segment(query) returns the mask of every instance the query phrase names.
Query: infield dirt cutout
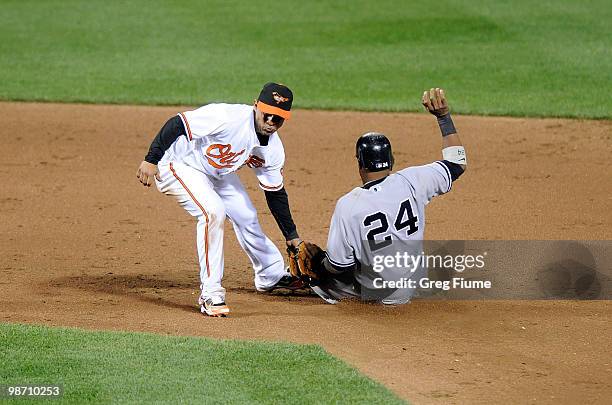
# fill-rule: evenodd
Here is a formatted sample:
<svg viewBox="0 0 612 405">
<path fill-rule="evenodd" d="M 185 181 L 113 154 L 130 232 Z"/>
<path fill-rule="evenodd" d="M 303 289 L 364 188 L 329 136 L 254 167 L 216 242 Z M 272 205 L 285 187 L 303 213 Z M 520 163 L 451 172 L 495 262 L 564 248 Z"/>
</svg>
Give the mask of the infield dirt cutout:
<svg viewBox="0 0 612 405">
<path fill-rule="evenodd" d="M 498 402 L 603 403 L 612 397 L 612 306 L 609 301 L 417 301 L 395 309 L 347 302 L 333 307 L 310 295 L 267 295 L 255 292 L 248 259 L 238 246 L 229 222 L 226 227 L 225 285 L 232 314 L 227 320 L 202 317 L 196 305 L 198 282 L 194 220 L 170 198 L 141 185 L 134 175 L 154 135 L 169 116 L 188 108 L 104 106 L 20 103 L 0 103 L 2 144 L 0 212 L 2 227 L 1 249 L 0 312 L 2 321 L 103 329 L 146 331 L 168 334 L 317 343 L 414 403 L 479 403 Z M 426 239 L 611 239 L 612 219 L 611 167 L 612 121 L 498 118 L 454 117 L 470 158 L 469 171 L 453 186 L 453 192 L 434 200 L 427 209 Z M 440 137 L 433 117 L 421 114 L 297 111 L 280 133 L 286 150 L 285 178 L 293 215 L 302 237 L 325 246 L 330 218 L 337 198 L 360 183 L 353 154 L 356 136 L 371 129 L 387 133 L 394 147 L 397 168 L 429 162 L 440 157 Z M 282 248 L 283 242 L 251 170 L 245 167 L 240 172 L 268 235 Z"/>
</svg>

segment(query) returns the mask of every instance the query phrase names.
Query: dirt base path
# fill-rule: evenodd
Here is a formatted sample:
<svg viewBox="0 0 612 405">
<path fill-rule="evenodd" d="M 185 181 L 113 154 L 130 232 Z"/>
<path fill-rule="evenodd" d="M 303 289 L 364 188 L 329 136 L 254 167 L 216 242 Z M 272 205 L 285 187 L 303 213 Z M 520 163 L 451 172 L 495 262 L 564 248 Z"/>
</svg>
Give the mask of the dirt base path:
<svg viewBox="0 0 612 405">
<path fill-rule="evenodd" d="M 612 306 L 608 301 L 467 302 L 417 301 L 400 308 L 383 308 L 353 303 L 330 306 L 311 296 L 271 296 L 255 293 L 248 261 L 238 246 L 229 226 L 226 230 L 226 285 L 233 316 L 225 320 L 201 317 L 194 305 L 198 287 L 193 220 L 179 206 L 153 189 L 144 189 L 134 175 L 153 135 L 176 108 L 0 103 L 2 157 L 0 172 L 4 180 L 0 192 L 1 251 L 0 320 L 5 321 L 230 338 L 280 340 L 319 344 L 414 403 L 565 402 L 603 403 L 612 396 L 611 332 Z M 427 239 L 611 239 L 612 201 L 609 158 L 612 142 L 611 121 L 537 120 L 502 118 L 456 117 L 455 121 L 469 152 L 470 169 L 449 194 L 434 201 L 427 210 Z M 355 137 L 369 129 L 388 133 L 395 150 L 397 168 L 438 159 L 440 141 L 434 119 L 423 114 L 392 114 L 298 111 L 282 131 L 287 157 L 285 176 L 294 216 L 302 236 L 324 245 L 335 200 L 359 183 L 353 152 Z M 280 234 L 250 171 L 243 168 L 241 175 L 250 191 L 265 230 L 281 246 Z"/>
</svg>

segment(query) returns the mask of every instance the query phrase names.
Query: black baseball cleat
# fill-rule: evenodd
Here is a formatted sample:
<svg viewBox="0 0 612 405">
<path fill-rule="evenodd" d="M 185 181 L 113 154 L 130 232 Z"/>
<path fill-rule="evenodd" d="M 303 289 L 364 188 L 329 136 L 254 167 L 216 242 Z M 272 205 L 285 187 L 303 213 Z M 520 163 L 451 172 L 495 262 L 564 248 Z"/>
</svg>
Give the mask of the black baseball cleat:
<svg viewBox="0 0 612 405">
<path fill-rule="evenodd" d="M 262 292 L 270 292 L 277 289 L 284 289 L 294 291 L 299 289 L 303 289 L 309 287 L 302 279 L 295 277 L 288 273 L 284 276 L 274 285 L 270 287 L 265 288 L 261 288 L 257 287 L 257 291 Z"/>
</svg>

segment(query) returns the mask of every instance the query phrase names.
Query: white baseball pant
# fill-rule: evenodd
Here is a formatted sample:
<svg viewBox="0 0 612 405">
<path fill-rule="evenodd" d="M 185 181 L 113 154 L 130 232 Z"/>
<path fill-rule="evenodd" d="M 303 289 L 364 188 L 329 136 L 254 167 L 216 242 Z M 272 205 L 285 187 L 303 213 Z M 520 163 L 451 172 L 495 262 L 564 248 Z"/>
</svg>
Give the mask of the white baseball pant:
<svg viewBox="0 0 612 405">
<path fill-rule="evenodd" d="M 176 199 L 180 205 L 191 215 L 197 218 L 196 232 L 202 294 L 205 297 L 220 297 L 225 300 L 225 290 L 221 284 L 224 266 L 223 245 L 224 222 L 226 215 L 230 219 L 240 245 L 251 261 L 254 271 L 254 283 L 257 288 L 265 289 L 274 285 L 286 274 L 283 257 L 279 250 L 264 233 L 257 218 L 257 213 L 245 189 L 236 173 L 227 174 L 220 179 L 213 178 L 193 168 L 177 162 L 158 165 L 161 181 L 156 181 L 159 191 Z"/>
</svg>

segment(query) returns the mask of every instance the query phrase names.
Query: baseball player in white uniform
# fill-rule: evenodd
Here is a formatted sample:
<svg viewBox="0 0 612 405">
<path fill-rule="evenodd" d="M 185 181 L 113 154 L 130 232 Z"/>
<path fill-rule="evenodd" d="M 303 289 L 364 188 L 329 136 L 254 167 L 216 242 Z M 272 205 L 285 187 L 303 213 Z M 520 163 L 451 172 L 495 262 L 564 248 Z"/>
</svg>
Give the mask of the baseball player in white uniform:
<svg viewBox="0 0 612 405">
<path fill-rule="evenodd" d="M 466 155 L 449 113 L 448 105 L 442 89 L 436 88 L 423 93 L 422 102 L 426 109 L 437 117 L 442 134 L 442 153 L 443 159 L 423 166 L 409 167 L 392 174 L 393 156 L 389 140 L 381 133 L 368 133 L 361 136 L 356 143 L 356 155 L 363 184 L 339 199 L 331 220 L 326 253 L 321 267 L 325 273 L 321 282 L 312 286 L 313 290 L 327 302 L 334 303 L 344 298 L 355 297 L 364 299 L 366 289 L 375 300 L 385 304 L 402 304 L 408 302 L 414 293 L 414 289 L 404 288 L 381 289 L 378 294 L 374 293 L 377 287 L 372 277 L 381 276 L 386 279 L 397 280 L 402 274 L 392 271 L 385 273 L 360 272 L 360 267 L 365 264 L 371 267 L 372 255 L 383 251 L 395 241 L 408 242 L 416 253 L 424 236 L 425 222 L 425 206 L 435 197 L 450 191 L 452 184 L 466 169 Z"/>
<path fill-rule="evenodd" d="M 236 172 L 243 166 L 248 166 L 254 171 L 264 192 L 270 209 L 287 241 L 287 246 L 296 246 L 301 242 L 290 212 L 287 194 L 283 184 L 284 149 L 277 131 L 289 117 L 294 94 L 286 86 L 269 82 L 263 88 L 254 105 L 230 104 L 209 104 L 192 111 L 182 112 L 168 120 L 151 144 L 148 154 L 138 169 L 137 176 L 143 185 L 150 186 L 154 180 L 160 192 L 173 197 L 188 213 L 197 218 L 197 246 L 200 269 L 201 294 L 198 301 L 202 313 L 211 316 L 226 316 L 229 312 L 222 283 L 224 266 L 223 243 L 224 220 L 227 216 L 231 221 L 239 243 L 250 259 L 255 273 L 254 282 L 258 291 L 271 291 L 277 288 L 298 289 L 304 285 L 300 280 L 291 276 L 286 270 L 284 259 L 279 250 L 264 233 L 259 223 L 256 211 Z"/>
</svg>

